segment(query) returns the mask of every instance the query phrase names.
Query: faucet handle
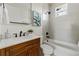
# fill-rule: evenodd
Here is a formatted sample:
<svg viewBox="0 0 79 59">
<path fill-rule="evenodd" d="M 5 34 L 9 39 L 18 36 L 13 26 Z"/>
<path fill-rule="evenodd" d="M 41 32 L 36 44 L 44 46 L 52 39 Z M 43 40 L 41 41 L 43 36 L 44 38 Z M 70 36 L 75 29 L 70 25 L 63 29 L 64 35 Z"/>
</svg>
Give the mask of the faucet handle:
<svg viewBox="0 0 79 59">
<path fill-rule="evenodd" d="M 14 37 L 17 37 L 17 33 L 13 33 Z"/>
<path fill-rule="evenodd" d="M 23 35 L 24 37 L 26 34 L 26 32 L 24 32 Z"/>
</svg>

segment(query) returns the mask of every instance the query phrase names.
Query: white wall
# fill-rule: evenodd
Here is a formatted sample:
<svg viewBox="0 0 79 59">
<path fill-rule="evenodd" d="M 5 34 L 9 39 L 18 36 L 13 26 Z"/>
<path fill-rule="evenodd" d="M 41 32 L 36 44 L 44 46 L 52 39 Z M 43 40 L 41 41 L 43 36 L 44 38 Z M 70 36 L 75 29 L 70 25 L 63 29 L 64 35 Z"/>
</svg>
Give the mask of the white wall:
<svg viewBox="0 0 79 59">
<path fill-rule="evenodd" d="M 51 7 L 52 14 L 50 16 L 50 28 L 51 30 L 50 31 L 52 39 L 60 40 L 64 40 L 63 41 L 72 43 L 76 44 L 78 42 L 79 38 L 79 6 L 78 8 L 79 4 L 75 3 L 77 4 L 71 3 L 73 4 L 68 4 L 68 14 L 63 16 L 55 17 L 54 14 L 55 13 L 54 9 L 59 6 L 62 5 L 61 3 L 59 4 L 52 4 Z"/>
</svg>

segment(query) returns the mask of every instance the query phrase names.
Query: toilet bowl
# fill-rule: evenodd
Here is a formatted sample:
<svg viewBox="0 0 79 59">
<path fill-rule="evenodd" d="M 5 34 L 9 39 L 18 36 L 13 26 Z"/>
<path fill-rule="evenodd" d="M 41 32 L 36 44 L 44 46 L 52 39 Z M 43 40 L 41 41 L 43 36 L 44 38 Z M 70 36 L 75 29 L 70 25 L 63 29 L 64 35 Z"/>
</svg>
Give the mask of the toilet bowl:
<svg viewBox="0 0 79 59">
<path fill-rule="evenodd" d="M 42 44 L 41 47 L 45 56 L 49 56 L 53 55 L 53 48 L 50 46 L 46 44 Z"/>
</svg>

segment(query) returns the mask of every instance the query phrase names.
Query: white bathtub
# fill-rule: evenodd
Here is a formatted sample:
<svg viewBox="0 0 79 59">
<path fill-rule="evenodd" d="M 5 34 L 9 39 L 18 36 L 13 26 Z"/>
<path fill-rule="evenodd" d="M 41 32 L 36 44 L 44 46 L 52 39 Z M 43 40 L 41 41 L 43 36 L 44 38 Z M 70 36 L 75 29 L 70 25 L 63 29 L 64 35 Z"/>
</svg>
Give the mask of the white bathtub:
<svg viewBox="0 0 79 59">
<path fill-rule="evenodd" d="M 51 39 L 48 39 L 48 43 L 47 41 L 44 42 L 54 47 L 54 54 L 57 56 L 79 56 L 79 47 L 75 44 L 70 43 L 62 41 L 55 40 Z"/>
</svg>

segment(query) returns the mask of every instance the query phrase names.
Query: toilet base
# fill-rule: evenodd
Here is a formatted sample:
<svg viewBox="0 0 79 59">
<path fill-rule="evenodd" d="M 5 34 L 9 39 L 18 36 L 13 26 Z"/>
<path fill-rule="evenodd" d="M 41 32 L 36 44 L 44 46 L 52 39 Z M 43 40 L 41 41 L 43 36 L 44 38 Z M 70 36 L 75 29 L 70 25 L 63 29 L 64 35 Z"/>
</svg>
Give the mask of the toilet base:
<svg viewBox="0 0 79 59">
<path fill-rule="evenodd" d="M 52 56 L 53 54 L 53 47 L 51 47 L 51 46 L 47 44 L 43 44 L 42 46 L 41 44 L 42 51 L 45 57 L 46 56 Z"/>
<path fill-rule="evenodd" d="M 50 54 L 44 54 L 44 56 L 55 56 L 54 53 L 52 54 L 48 55 Z"/>
</svg>

